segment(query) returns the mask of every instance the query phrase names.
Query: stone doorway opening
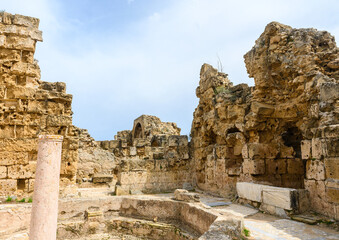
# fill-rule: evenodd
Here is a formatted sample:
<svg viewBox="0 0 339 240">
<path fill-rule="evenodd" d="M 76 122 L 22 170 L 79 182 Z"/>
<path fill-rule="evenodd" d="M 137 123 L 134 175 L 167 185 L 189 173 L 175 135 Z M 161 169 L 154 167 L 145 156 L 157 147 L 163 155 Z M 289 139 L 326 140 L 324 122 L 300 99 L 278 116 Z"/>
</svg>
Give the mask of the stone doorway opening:
<svg viewBox="0 0 339 240">
<path fill-rule="evenodd" d="M 281 135 L 282 139 L 284 145 L 290 149 L 294 149 L 290 156 L 288 152 L 283 154 L 286 158 L 287 168 L 287 173 L 282 179 L 282 186 L 287 187 L 299 189 L 304 189 L 304 180 L 306 172 L 306 162 L 303 161 L 301 157 L 301 142 L 303 138 L 302 134 L 299 128 L 295 126 L 288 126 L 285 131 L 283 131 Z"/>
<path fill-rule="evenodd" d="M 137 123 L 136 128 L 135 126 L 134 138 L 142 138 L 142 127 L 140 123 Z"/>
</svg>

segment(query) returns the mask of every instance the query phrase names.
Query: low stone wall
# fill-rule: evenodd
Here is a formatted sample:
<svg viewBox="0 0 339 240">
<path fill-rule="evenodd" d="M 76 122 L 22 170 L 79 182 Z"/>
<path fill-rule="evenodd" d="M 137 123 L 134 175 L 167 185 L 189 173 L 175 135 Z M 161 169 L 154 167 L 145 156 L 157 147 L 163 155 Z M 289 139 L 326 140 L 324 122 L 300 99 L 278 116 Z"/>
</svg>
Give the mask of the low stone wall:
<svg viewBox="0 0 339 240">
<path fill-rule="evenodd" d="M 150 239 L 166 239 L 170 240 L 177 239 L 207 239 L 212 240 L 224 238 L 215 238 L 216 236 L 223 237 L 240 237 L 242 228 L 242 220 L 232 215 L 221 215 L 201 204 L 195 203 L 196 204 L 162 198 L 142 196 L 136 197 L 131 197 L 114 196 L 94 199 L 63 199 L 59 201 L 58 234 L 58 239 L 73 239 L 92 234 L 109 232 L 114 233 L 118 233 L 122 231 L 129 234 Z M 30 218 L 31 204 L 8 204 L 6 205 L 0 205 L 0 238 L 2 239 L 14 235 L 19 232 L 27 232 Z M 183 230 L 181 229 L 192 229 L 192 233 Z"/>
</svg>

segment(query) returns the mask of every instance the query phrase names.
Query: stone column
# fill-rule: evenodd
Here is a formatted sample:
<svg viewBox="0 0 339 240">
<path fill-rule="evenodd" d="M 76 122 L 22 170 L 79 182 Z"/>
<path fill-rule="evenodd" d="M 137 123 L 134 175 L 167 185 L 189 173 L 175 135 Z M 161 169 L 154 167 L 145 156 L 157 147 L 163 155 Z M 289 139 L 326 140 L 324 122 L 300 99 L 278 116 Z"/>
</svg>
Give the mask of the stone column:
<svg viewBox="0 0 339 240">
<path fill-rule="evenodd" d="M 30 231 L 29 240 L 55 240 L 56 238 L 58 207 L 59 185 L 61 159 L 62 143 L 63 137 L 56 135 L 43 135 L 39 136 L 38 151 L 38 157 L 36 171 L 36 176 L 34 185 L 33 204 L 30 225 Z"/>
</svg>

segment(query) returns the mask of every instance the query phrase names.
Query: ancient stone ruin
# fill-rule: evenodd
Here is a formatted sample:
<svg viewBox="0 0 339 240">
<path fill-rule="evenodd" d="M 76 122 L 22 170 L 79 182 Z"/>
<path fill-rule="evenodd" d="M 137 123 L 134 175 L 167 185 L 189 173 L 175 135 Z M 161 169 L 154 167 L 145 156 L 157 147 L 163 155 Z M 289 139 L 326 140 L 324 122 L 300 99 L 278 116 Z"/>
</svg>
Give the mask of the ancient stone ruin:
<svg viewBox="0 0 339 240">
<path fill-rule="evenodd" d="M 328 32 L 311 29 L 297 29 L 275 22 L 269 23 L 253 47 L 244 57 L 249 76 L 254 78 L 255 87 L 244 84 L 233 86 L 227 75 L 206 64 L 201 67 L 199 85 L 195 92 L 200 102 L 194 112 L 190 142 L 175 123 L 163 122 L 155 116 L 143 115 L 133 121 L 132 129 L 118 132 L 113 140 L 95 141 L 85 129 L 80 129 L 72 125 L 72 95 L 66 93 L 65 83 L 49 83 L 41 80 L 38 63 L 34 56 L 37 41 L 42 41 L 42 33 L 38 30 L 39 19 L 2 12 L 0 16 L 0 195 L 4 200 L 9 196 L 26 199 L 32 196 L 36 169 L 38 136 L 47 134 L 63 136 L 60 184 L 58 239 L 97 239 L 86 237 L 97 234 L 126 235 L 140 237 L 134 239 L 238 239 L 245 238 L 244 225 L 244 215 L 234 214 L 234 210 L 211 208 L 216 206 L 205 201 L 206 194 L 229 199 L 228 203 L 249 204 L 264 212 L 286 218 L 298 219 L 295 215 L 312 211 L 330 219 L 339 220 L 339 52 L 334 39 Z M 31 205 L 27 203 L 19 206 L 0 204 L 0 239 L 14 239 L 15 234 L 21 234 L 24 238 L 28 228 Z M 165 199 L 153 194 L 159 193 L 173 193 L 176 189 L 174 196 Z M 197 191 L 202 195 L 201 202 L 198 195 L 187 191 Z"/>
<path fill-rule="evenodd" d="M 220 73 L 209 65 L 202 65 L 200 83 L 196 91 L 197 95 L 200 99 L 199 104 L 194 113 L 192 128 L 192 151 L 195 170 L 196 184 L 201 189 L 224 195 L 236 195 L 236 182 L 251 182 L 287 188 L 306 189 L 312 206 L 316 211 L 331 216 L 339 217 L 339 158 L 339 117 L 339 66 L 338 49 L 333 37 L 327 32 L 321 32 L 314 29 L 294 29 L 288 26 L 274 22 L 267 25 L 263 33 L 256 42 L 254 47 L 244 56 L 248 74 L 255 79 L 255 87 L 249 87 L 245 84 L 233 86 L 226 74 Z"/>
</svg>

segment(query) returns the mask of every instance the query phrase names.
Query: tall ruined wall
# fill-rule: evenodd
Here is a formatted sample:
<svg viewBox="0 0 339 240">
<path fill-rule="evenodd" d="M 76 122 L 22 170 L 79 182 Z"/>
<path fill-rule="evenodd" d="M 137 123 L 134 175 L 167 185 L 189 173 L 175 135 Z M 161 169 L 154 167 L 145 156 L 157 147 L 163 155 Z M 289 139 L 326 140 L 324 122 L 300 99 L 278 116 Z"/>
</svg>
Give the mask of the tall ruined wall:
<svg viewBox="0 0 339 240">
<path fill-rule="evenodd" d="M 116 175 L 114 175 L 114 169 L 116 168 L 116 164 L 115 157 L 112 151 L 102 148 L 90 135 L 87 130 L 83 129 L 79 129 L 79 156 L 77 172 L 77 182 L 79 187 L 98 187 L 98 185 L 105 185 L 109 184 L 109 186 L 114 185 L 116 181 Z M 103 179 L 103 175 L 107 179 L 104 181 L 98 181 L 99 178 Z"/>
<path fill-rule="evenodd" d="M 201 188 L 222 195 L 235 195 L 235 182 L 240 181 L 250 181 L 283 187 L 304 188 L 309 191 L 312 205 L 316 211 L 339 218 L 339 122 L 338 118 L 339 106 L 339 55 L 334 38 L 328 32 L 311 29 L 294 29 L 288 26 L 273 22 L 268 25 L 251 50 L 244 57 L 249 76 L 255 79 L 255 88 L 242 84 L 233 87 L 226 75 L 207 65 L 202 66 L 197 96 L 201 99 L 195 111 L 191 130 L 193 153 L 197 185 Z"/>
<path fill-rule="evenodd" d="M 100 142 L 101 147 L 114 153 L 116 161 L 116 167 L 114 172 L 117 178 L 116 194 L 125 194 L 142 192 L 146 193 L 155 192 L 165 192 L 174 190 L 177 188 L 184 188 L 191 189 L 193 184 L 192 179 L 192 169 L 189 151 L 189 145 L 187 136 L 180 135 L 180 129 L 173 123 L 165 123 L 155 116 L 143 115 L 134 121 L 133 129 L 119 132 L 114 140 Z"/>
<path fill-rule="evenodd" d="M 75 183 L 76 167 L 78 156 L 78 142 L 76 137 L 78 133 L 72 125 L 72 113 L 71 109 L 72 95 L 66 93 L 66 87 L 64 83 L 48 83 L 40 80 L 40 69 L 37 62 L 34 58 L 34 54 L 37 41 L 42 41 L 42 33 L 38 29 L 40 19 L 1 12 L 0 17 L 0 138 L 0 196 L 11 194 L 19 195 L 33 191 L 37 153 L 37 142 L 39 134 L 56 134 L 64 136 L 61 171 L 61 183 L 65 185 Z"/>
</svg>

